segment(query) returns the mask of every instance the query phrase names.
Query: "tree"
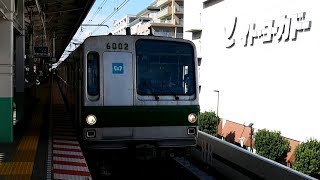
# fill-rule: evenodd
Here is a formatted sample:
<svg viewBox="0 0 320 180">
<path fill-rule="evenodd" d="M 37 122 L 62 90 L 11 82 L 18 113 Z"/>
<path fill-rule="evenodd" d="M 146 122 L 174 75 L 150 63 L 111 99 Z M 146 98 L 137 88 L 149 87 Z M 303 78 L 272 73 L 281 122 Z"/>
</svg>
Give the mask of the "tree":
<svg viewBox="0 0 320 180">
<path fill-rule="evenodd" d="M 290 150 L 290 148 L 289 141 L 283 137 L 281 135 L 280 131 L 271 131 L 264 129 L 262 129 L 257 132 L 255 136 L 254 145 L 256 149 L 257 154 L 258 154 L 267 158 L 283 164 L 284 164 L 286 159 L 287 154 Z"/>
<path fill-rule="evenodd" d="M 320 142 L 314 139 L 310 139 L 305 142 L 303 142 L 296 148 L 294 153 L 295 155 L 295 160 L 293 164 L 293 169 L 294 169 L 301 172 L 315 177 L 318 178 L 320 177 Z"/>
<path fill-rule="evenodd" d="M 214 112 L 209 111 L 211 112 L 204 111 L 206 112 L 201 112 L 199 116 L 199 129 L 204 132 L 215 136 L 217 131 L 218 119 L 218 118 Z"/>
</svg>

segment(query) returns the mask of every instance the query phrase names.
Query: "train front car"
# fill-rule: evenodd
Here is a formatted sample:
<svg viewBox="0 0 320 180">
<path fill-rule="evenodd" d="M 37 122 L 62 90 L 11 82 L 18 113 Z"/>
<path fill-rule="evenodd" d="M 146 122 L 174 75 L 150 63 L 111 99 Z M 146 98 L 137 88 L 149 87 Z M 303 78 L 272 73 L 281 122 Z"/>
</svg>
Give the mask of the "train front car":
<svg viewBox="0 0 320 180">
<path fill-rule="evenodd" d="M 157 148 L 173 148 L 190 147 L 195 145 L 198 130 L 197 119 L 200 110 L 198 96 L 198 88 L 196 54 L 194 45 L 188 40 L 148 36 L 103 36 L 90 38 L 84 44 L 84 51 L 86 56 L 84 62 L 84 75 L 85 79 L 84 88 L 84 106 L 82 112 L 82 120 L 84 140 L 87 147 L 108 149 L 121 148 L 132 146 L 148 145 Z"/>
</svg>

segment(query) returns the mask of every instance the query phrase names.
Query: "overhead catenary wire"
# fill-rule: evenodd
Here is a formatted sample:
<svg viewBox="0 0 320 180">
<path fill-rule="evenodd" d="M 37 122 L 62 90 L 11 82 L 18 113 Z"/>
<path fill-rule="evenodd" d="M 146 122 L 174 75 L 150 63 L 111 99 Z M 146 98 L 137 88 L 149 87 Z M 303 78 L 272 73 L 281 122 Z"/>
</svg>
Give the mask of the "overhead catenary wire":
<svg viewBox="0 0 320 180">
<path fill-rule="evenodd" d="M 105 26 L 104 23 L 108 21 L 111 18 L 121 9 L 130 1 L 128 0 L 124 0 L 118 7 L 114 8 L 114 11 L 105 18 L 101 23 L 97 25 L 99 27 L 97 27 L 89 34 L 84 39 L 96 32 L 101 26 Z M 91 22 L 90 20 L 92 20 L 93 20 L 93 19 L 99 11 L 100 11 L 107 1 L 108 0 L 104 0 L 93 15 L 92 17 L 91 17 L 89 21 Z M 79 27 L 81 28 L 79 28 L 77 33 L 78 33 L 77 37 L 72 39 L 78 41 L 78 39 L 80 36 L 83 30 L 82 26 Z M 69 46 L 71 43 L 70 41 Z"/>
<path fill-rule="evenodd" d="M 100 5 L 95 12 L 88 21 L 88 22 L 92 22 L 95 17 L 101 10 L 105 4 L 106 4 L 107 0 L 103 0 L 103 1 Z M 78 39 L 82 33 L 83 32 L 83 28 L 84 27 L 80 26 L 80 30 L 76 38 L 74 39 Z"/>
<path fill-rule="evenodd" d="M 116 8 L 115 8 L 113 12 L 110 16 L 109 18 L 109 16 L 100 24 L 103 24 L 107 21 L 117 12 L 129 2 L 129 0 L 125 0 Z"/>
<path fill-rule="evenodd" d="M 101 10 L 105 4 L 106 4 L 107 0 L 104 0 L 100 5 L 93 15 L 92 16 L 88 21 L 88 22 L 92 22 L 95 17 Z"/>
<path fill-rule="evenodd" d="M 113 12 L 109 15 L 99 24 L 100 26 L 99 26 L 93 30 L 90 34 L 92 34 L 97 31 L 100 27 L 111 18 L 123 7 L 129 2 L 129 0 L 125 0 L 116 8 L 115 8 Z"/>
</svg>

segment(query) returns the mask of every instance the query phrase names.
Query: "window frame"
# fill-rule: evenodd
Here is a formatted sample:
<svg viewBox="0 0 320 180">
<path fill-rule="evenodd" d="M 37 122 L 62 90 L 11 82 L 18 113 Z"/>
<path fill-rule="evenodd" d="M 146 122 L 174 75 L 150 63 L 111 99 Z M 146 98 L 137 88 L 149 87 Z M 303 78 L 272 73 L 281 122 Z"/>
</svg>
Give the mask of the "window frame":
<svg viewBox="0 0 320 180">
<path fill-rule="evenodd" d="M 135 42 L 136 55 L 136 80 L 137 84 L 136 85 L 136 93 L 141 96 L 153 96 L 151 95 L 170 96 L 174 95 L 181 96 L 194 96 L 197 92 L 196 86 L 197 82 L 196 75 L 197 62 L 196 62 L 194 53 L 194 48 L 192 45 L 192 44 L 180 41 L 168 41 L 152 39 L 140 39 Z M 184 44 L 191 47 L 191 52 L 192 54 L 190 55 L 191 59 L 192 57 L 190 69 L 191 67 L 193 72 L 192 81 L 192 87 L 193 89 L 191 93 L 186 93 L 188 92 L 182 93 L 177 93 L 177 91 L 172 92 L 168 93 L 169 92 L 163 93 L 159 93 L 155 92 L 147 93 L 141 92 L 141 91 L 138 86 L 138 82 L 142 80 L 141 79 L 139 75 L 139 65 L 138 52 L 137 43 L 143 41 L 149 42 L 151 41 L 158 42 L 156 41 L 161 42 L 179 44 Z M 161 55 L 161 52 L 158 54 Z M 173 90 L 168 90 L 171 91 Z"/>
<path fill-rule="evenodd" d="M 87 94 L 90 96 L 96 97 L 100 96 L 100 56 L 98 52 L 94 51 L 91 51 L 87 53 L 86 61 L 87 67 L 86 72 L 87 70 L 86 76 L 87 74 L 87 80 L 86 78 L 87 84 L 87 88 L 86 86 L 87 92 Z M 95 78 L 90 75 L 89 74 L 89 67 L 92 67 L 89 65 L 89 61 L 93 61 L 94 60 L 96 61 L 95 67 L 97 72 L 96 75 L 96 87 L 93 93 L 91 89 L 91 88 L 88 87 L 92 84 L 94 83 L 90 81 L 89 77 Z M 95 59 L 89 59 L 90 54 L 91 55 L 95 55 Z M 89 83 L 90 82 L 92 83 Z"/>
</svg>

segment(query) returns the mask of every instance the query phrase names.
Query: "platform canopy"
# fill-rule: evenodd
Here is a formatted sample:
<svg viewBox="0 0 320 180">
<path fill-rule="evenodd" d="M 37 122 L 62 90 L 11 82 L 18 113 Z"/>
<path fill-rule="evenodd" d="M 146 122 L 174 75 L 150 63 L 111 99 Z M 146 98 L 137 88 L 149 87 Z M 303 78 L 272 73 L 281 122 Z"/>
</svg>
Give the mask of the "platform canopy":
<svg viewBox="0 0 320 180">
<path fill-rule="evenodd" d="M 65 49 L 80 26 L 82 22 L 88 13 L 93 4 L 94 4 L 95 0 L 25 0 L 25 9 L 26 45 L 26 49 L 29 47 L 30 43 L 34 42 L 34 47 L 48 47 L 51 57 L 53 53 L 58 60 L 61 57 Z M 53 37 L 55 37 L 55 52 L 53 52 Z M 30 40 L 32 36 L 34 41 L 30 41 Z M 33 34 L 33 36 L 28 35 Z"/>
</svg>

